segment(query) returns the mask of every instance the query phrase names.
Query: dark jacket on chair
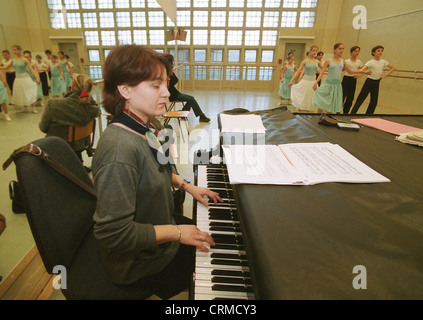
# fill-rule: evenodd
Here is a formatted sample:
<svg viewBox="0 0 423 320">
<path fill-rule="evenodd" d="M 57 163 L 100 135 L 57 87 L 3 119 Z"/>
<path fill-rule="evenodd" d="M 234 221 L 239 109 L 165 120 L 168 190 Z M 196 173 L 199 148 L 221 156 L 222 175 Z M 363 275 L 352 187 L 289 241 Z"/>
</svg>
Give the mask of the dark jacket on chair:
<svg viewBox="0 0 423 320">
<path fill-rule="evenodd" d="M 101 113 L 99 106 L 94 100 L 87 106 L 79 104 L 80 91 L 72 91 L 63 98 L 55 99 L 50 100 L 44 111 L 39 127 L 41 131 L 47 134 L 46 136 L 56 136 L 68 141 L 69 126 L 85 126 L 92 120 L 99 116 Z M 83 149 L 90 142 L 89 138 L 74 142 L 73 149 L 76 151 Z"/>
<path fill-rule="evenodd" d="M 175 87 L 175 86 L 178 82 L 178 79 L 174 73 L 170 76 L 169 84 L 169 88 L 168 89 L 170 94 L 169 99 L 169 101 L 176 101 L 180 93 Z"/>
</svg>

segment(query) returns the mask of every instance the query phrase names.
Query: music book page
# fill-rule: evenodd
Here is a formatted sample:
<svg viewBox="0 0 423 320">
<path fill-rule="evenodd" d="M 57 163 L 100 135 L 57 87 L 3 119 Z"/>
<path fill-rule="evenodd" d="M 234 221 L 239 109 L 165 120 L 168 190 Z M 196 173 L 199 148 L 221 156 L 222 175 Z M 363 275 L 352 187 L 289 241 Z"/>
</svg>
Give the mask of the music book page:
<svg viewBox="0 0 423 320">
<path fill-rule="evenodd" d="M 327 143 L 293 143 L 295 144 L 275 145 L 226 145 L 222 146 L 231 184 L 263 184 L 286 185 L 311 185 L 329 182 L 358 183 L 375 183 L 390 182 L 390 180 L 375 171 L 360 161 L 338 145 Z"/>
</svg>

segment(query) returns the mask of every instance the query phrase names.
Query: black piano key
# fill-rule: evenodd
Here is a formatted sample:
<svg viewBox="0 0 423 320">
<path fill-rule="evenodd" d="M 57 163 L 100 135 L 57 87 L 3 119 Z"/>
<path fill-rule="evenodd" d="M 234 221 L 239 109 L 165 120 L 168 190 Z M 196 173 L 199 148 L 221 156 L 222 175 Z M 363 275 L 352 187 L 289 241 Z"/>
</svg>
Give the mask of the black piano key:
<svg viewBox="0 0 423 320">
<path fill-rule="evenodd" d="M 212 277 L 211 282 L 214 283 L 236 284 L 247 285 L 252 285 L 252 283 L 251 279 L 245 279 L 237 277 L 229 277 L 215 276 L 217 277 Z"/>
<path fill-rule="evenodd" d="M 244 260 L 235 260 L 217 259 L 212 259 L 211 262 L 212 265 L 216 265 L 235 266 L 243 266 L 248 267 L 248 262 Z"/>
<path fill-rule="evenodd" d="M 245 249 L 244 245 L 239 245 L 225 244 L 217 243 L 211 248 L 218 250 L 216 249 L 225 250 L 230 250 L 241 251 L 245 251 Z"/>
<path fill-rule="evenodd" d="M 211 256 L 211 258 L 215 258 L 220 259 L 218 258 L 225 259 L 232 259 L 247 260 L 247 256 L 245 255 L 236 254 L 218 253 L 212 253 Z"/>
<path fill-rule="evenodd" d="M 216 226 L 212 226 L 208 229 L 211 231 L 215 231 L 215 232 L 219 231 L 224 232 L 236 232 L 241 233 L 241 229 L 236 227 L 226 227 Z"/>
<path fill-rule="evenodd" d="M 211 221 L 209 224 L 210 227 L 218 227 L 235 228 L 240 228 L 240 224 L 235 222 L 221 222 Z"/>
<path fill-rule="evenodd" d="M 211 273 L 214 276 L 222 276 L 237 277 L 246 278 L 250 278 L 250 274 L 249 272 L 241 271 L 227 270 L 217 269 L 213 269 Z"/>
<path fill-rule="evenodd" d="M 233 235 L 229 235 L 223 234 L 212 233 L 211 236 L 214 240 L 216 243 L 227 244 L 243 244 L 243 240 L 242 236 Z"/>
<path fill-rule="evenodd" d="M 232 192 L 232 189 L 230 184 L 222 181 L 223 182 L 211 182 L 207 183 L 207 187 L 211 190 L 218 189 L 224 189 L 229 192 Z"/>
<path fill-rule="evenodd" d="M 221 301 L 234 300 L 239 301 L 237 300 L 242 301 L 248 300 L 246 299 L 235 298 L 229 297 L 231 298 L 227 297 L 226 298 L 224 297 L 216 297 L 211 300 Z"/>
<path fill-rule="evenodd" d="M 215 291 L 221 291 L 240 292 L 253 292 L 253 290 L 251 286 L 245 286 L 227 285 L 220 285 L 217 284 L 212 286 L 212 290 Z"/>
</svg>

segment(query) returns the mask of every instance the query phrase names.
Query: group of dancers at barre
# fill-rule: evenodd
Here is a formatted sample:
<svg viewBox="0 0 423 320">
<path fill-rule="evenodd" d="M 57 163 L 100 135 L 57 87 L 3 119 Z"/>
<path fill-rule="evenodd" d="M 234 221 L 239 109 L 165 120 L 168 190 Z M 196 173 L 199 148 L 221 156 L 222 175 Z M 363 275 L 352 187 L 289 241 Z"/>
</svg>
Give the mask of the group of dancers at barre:
<svg viewBox="0 0 423 320">
<path fill-rule="evenodd" d="M 373 114 L 377 106 L 380 80 L 386 77 L 396 70 L 395 66 L 381 58 L 384 50 L 384 46 L 378 45 L 371 49 L 373 58 L 364 65 L 357 58 L 360 52 L 360 47 L 355 46 L 350 49 L 351 58 L 347 60 L 341 59 L 345 48 L 343 43 L 336 43 L 333 49 L 334 56 L 323 63 L 317 59 L 318 48 L 315 44 L 310 47 L 306 58 L 297 69 L 295 64 L 293 52 L 289 54 L 286 62 L 281 69 L 279 96 L 283 99 L 292 101 L 292 105 L 296 107 L 299 112 L 340 113 L 348 114 L 352 106 L 356 89 L 357 79 L 364 74 L 369 75 L 361 90 L 351 111 L 352 115 L 357 112 L 370 93 L 370 102 L 366 114 Z M 322 78 L 327 73 L 327 78 L 323 85 L 319 86 Z M 294 85 L 295 80 L 299 75 L 301 80 Z M 383 73 L 387 67 L 390 71 Z"/>
</svg>

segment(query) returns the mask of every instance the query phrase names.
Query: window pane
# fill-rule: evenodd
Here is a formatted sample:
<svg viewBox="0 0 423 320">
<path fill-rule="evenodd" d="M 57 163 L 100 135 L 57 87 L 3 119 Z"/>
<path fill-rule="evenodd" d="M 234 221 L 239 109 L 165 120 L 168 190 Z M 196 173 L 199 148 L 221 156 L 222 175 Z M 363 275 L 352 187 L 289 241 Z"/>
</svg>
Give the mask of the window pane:
<svg viewBox="0 0 423 320">
<path fill-rule="evenodd" d="M 260 42 L 260 31 L 258 30 L 246 30 L 245 33 L 245 46 L 258 46 Z"/>
<path fill-rule="evenodd" d="M 198 49 L 194 50 L 194 61 L 199 62 L 205 62 L 206 60 L 206 50 L 204 49 Z"/>
<path fill-rule="evenodd" d="M 145 8 L 145 0 L 131 0 L 131 7 L 134 8 Z"/>
<path fill-rule="evenodd" d="M 208 34 L 207 30 L 194 30 L 193 33 L 193 44 L 196 45 L 207 45 L 208 39 Z"/>
<path fill-rule="evenodd" d="M 81 23 L 80 14 L 79 12 L 77 13 L 68 13 L 66 14 L 67 20 L 67 24 L 68 28 L 81 28 Z"/>
<path fill-rule="evenodd" d="M 260 27 L 261 25 L 261 12 L 259 11 L 247 11 L 246 18 L 246 27 Z"/>
<path fill-rule="evenodd" d="M 259 70 L 259 80 L 267 81 L 272 79 L 272 67 L 260 67 Z"/>
<path fill-rule="evenodd" d="M 225 45 L 225 30 L 211 30 L 210 35 L 210 45 Z"/>
<path fill-rule="evenodd" d="M 210 80 L 220 80 L 222 79 L 222 75 L 223 67 L 221 66 L 211 66 L 210 69 Z"/>
<path fill-rule="evenodd" d="M 250 7 L 261 8 L 262 6 L 262 2 L 264 1 L 260 0 L 247 0 L 247 7 L 248 7 L 252 8 Z"/>
<path fill-rule="evenodd" d="M 162 30 L 149 30 L 149 35 L 150 45 L 163 45 L 165 41 L 164 36 L 164 31 Z"/>
<path fill-rule="evenodd" d="M 57 29 L 65 29 L 65 27 L 64 16 L 62 12 L 57 12 L 59 13 L 50 13 L 50 23 L 52 28 Z"/>
<path fill-rule="evenodd" d="M 193 6 L 196 7 L 203 7 L 207 8 L 209 5 L 209 0 L 194 0 L 193 2 Z"/>
<path fill-rule="evenodd" d="M 256 62 L 257 52 L 256 50 L 245 50 L 245 62 Z"/>
<path fill-rule="evenodd" d="M 302 0 L 301 5 L 302 8 L 316 8 L 317 6 L 317 0 Z"/>
<path fill-rule="evenodd" d="M 274 51 L 272 50 L 263 50 L 262 53 L 262 62 L 273 62 Z"/>
<path fill-rule="evenodd" d="M 101 42 L 103 46 L 115 46 L 116 44 L 115 31 L 101 31 Z"/>
<path fill-rule="evenodd" d="M 256 80 L 257 76 L 257 68 L 255 67 L 244 67 L 244 74 L 243 79 L 250 80 Z"/>
<path fill-rule="evenodd" d="M 223 60 L 223 50 L 219 49 L 212 49 L 211 52 L 211 62 L 222 62 Z"/>
<path fill-rule="evenodd" d="M 161 11 L 148 11 L 148 22 L 150 27 L 164 27 L 164 19 L 163 12 Z"/>
<path fill-rule="evenodd" d="M 177 25 L 181 27 L 182 26 L 191 26 L 191 12 L 189 11 L 177 11 Z"/>
<path fill-rule="evenodd" d="M 228 34 L 227 45 L 238 45 L 236 46 L 242 45 L 242 38 L 243 34 L 241 30 L 228 30 Z"/>
<path fill-rule="evenodd" d="M 276 46 L 277 40 L 277 31 L 275 30 L 263 30 L 262 41 L 262 45 L 265 46 Z"/>
<path fill-rule="evenodd" d="M 228 62 L 239 62 L 240 60 L 240 50 L 228 50 Z"/>
<path fill-rule="evenodd" d="M 150 8 L 160 8 L 160 6 L 157 2 L 156 0 L 146 0 L 147 4 L 147 7 Z"/>
<path fill-rule="evenodd" d="M 189 7 L 191 6 L 190 1 L 191 0 L 177 0 L 176 3 L 177 8 L 184 7 Z"/>
<path fill-rule="evenodd" d="M 69 10 L 74 10 L 79 9 L 79 7 L 78 0 L 64 0 L 64 4 L 66 9 Z"/>
<path fill-rule="evenodd" d="M 145 13 L 144 11 L 140 11 L 138 12 L 132 12 L 132 23 L 134 27 L 144 27 L 146 26 L 146 22 Z"/>
<path fill-rule="evenodd" d="M 89 66 L 89 74 L 90 78 L 95 79 L 102 79 L 102 71 L 101 66 Z"/>
<path fill-rule="evenodd" d="M 120 45 L 131 44 L 132 44 L 131 31 L 129 30 L 118 30 L 118 42 Z"/>
<path fill-rule="evenodd" d="M 313 27 L 314 25 L 315 16 L 315 12 L 313 11 L 304 11 L 300 13 L 299 26 L 300 28 L 304 28 Z"/>
<path fill-rule="evenodd" d="M 230 11 L 229 14 L 228 26 L 231 27 L 242 27 L 243 25 L 244 16 L 244 12 L 242 11 Z"/>
<path fill-rule="evenodd" d="M 211 0 L 212 7 L 226 7 L 226 0 Z"/>
<path fill-rule="evenodd" d="M 281 26 L 282 27 L 289 27 L 291 28 L 296 27 L 297 13 L 298 12 L 285 11 L 283 13 L 282 11 Z"/>
<path fill-rule="evenodd" d="M 115 26 L 114 21 L 113 12 L 99 12 L 100 29 L 101 28 L 112 28 Z"/>
<path fill-rule="evenodd" d="M 267 11 L 264 13 L 263 26 L 263 27 L 276 28 L 278 28 L 279 22 L 279 12 L 275 11 Z"/>
<path fill-rule="evenodd" d="M 224 27 L 226 24 L 226 11 L 212 11 L 211 14 L 211 21 L 210 25 L 213 27 Z"/>
<path fill-rule="evenodd" d="M 265 0 L 265 8 L 279 8 L 280 6 L 281 0 Z"/>
<path fill-rule="evenodd" d="M 115 4 L 116 8 L 129 8 L 129 0 L 115 0 Z"/>
<path fill-rule="evenodd" d="M 96 7 L 96 5 L 95 0 L 81 0 L 81 7 L 84 9 L 95 9 Z"/>
<path fill-rule="evenodd" d="M 207 67 L 205 66 L 195 66 L 194 69 L 194 78 L 200 80 L 206 80 L 207 78 Z"/>
<path fill-rule="evenodd" d="M 147 45 L 147 31 L 145 30 L 134 30 L 133 33 L 133 38 L 134 44 L 141 45 Z"/>
<path fill-rule="evenodd" d="M 178 60 L 181 62 L 189 62 L 189 50 L 187 49 L 181 49 L 183 50 L 178 50 Z"/>
<path fill-rule="evenodd" d="M 102 9 L 105 8 L 113 8 L 113 0 L 98 0 L 98 8 Z"/>
<path fill-rule="evenodd" d="M 83 15 L 83 19 L 84 27 L 87 28 L 97 28 L 98 26 L 96 13 L 94 12 L 84 12 Z"/>
<path fill-rule="evenodd" d="M 90 50 L 88 51 L 89 55 L 89 58 L 90 62 L 99 62 L 100 60 L 100 55 L 99 50 Z"/>
<path fill-rule="evenodd" d="M 130 13 L 128 12 L 116 12 L 116 21 L 117 27 L 130 27 Z"/>
<path fill-rule="evenodd" d="M 283 8 L 298 8 L 298 4 L 299 0 L 283 0 Z"/>
<path fill-rule="evenodd" d="M 85 31 L 85 41 L 87 46 L 98 46 L 99 44 L 99 36 L 97 31 Z"/>
<path fill-rule="evenodd" d="M 181 72 L 181 73 L 179 78 L 186 79 L 190 79 L 191 77 L 190 66 L 185 66 L 187 65 L 183 66 L 182 65 Z"/>
<path fill-rule="evenodd" d="M 234 7 L 244 7 L 244 0 L 229 0 L 229 7 L 233 8 Z"/>
<path fill-rule="evenodd" d="M 194 11 L 193 14 L 193 25 L 196 26 L 208 26 L 208 11 Z"/>
<path fill-rule="evenodd" d="M 102 52 L 104 53 L 104 58 L 107 59 L 107 57 L 111 50 L 110 49 L 106 49 Z"/>
<path fill-rule="evenodd" d="M 226 80 L 240 80 L 240 67 L 232 66 L 228 66 L 226 69 Z"/>
<path fill-rule="evenodd" d="M 62 8 L 62 4 L 61 0 L 47 0 L 47 4 L 49 9 L 56 10 L 61 10 Z"/>
</svg>

